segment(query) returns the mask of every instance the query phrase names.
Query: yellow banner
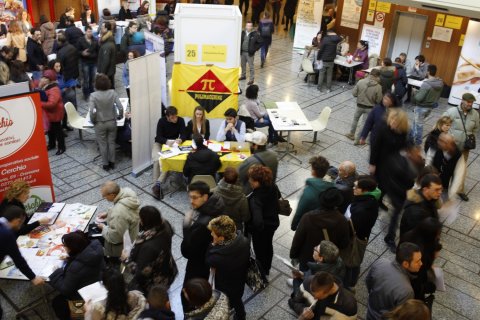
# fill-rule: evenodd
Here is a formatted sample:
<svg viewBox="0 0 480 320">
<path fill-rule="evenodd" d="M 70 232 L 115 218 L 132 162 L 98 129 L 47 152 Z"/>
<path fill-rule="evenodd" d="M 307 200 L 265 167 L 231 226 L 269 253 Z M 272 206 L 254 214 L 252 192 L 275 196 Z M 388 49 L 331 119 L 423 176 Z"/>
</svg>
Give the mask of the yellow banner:
<svg viewBox="0 0 480 320">
<path fill-rule="evenodd" d="M 208 118 L 223 118 L 225 111 L 229 108 L 238 109 L 238 76 L 239 72 L 238 68 L 231 68 L 227 69 L 214 66 L 196 66 L 181 64 L 174 64 L 172 78 L 172 105 L 176 107 L 180 116 L 192 116 L 194 108 L 199 105 L 206 109 Z"/>
<path fill-rule="evenodd" d="M 457 29 L 461 29 L 463 19 L 464 18 L 455 16 L 447 15 L 446 18 L 445 22 L 444 27 L 448 28 Z"/>
</svg>

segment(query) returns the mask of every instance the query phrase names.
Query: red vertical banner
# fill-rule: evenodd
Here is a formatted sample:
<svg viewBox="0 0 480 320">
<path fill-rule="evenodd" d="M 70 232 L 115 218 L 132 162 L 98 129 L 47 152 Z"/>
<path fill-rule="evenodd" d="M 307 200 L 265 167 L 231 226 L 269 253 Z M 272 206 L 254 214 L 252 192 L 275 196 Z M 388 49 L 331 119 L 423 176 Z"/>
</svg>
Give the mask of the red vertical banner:
<svg viewBox="0 0 480 320">
<path fill-rule="evenodd" d="M 49 202 L 54 200 L 54 194 L 45 137 L 42 120 L 42 111 L 39 93 L 30 93 L 28 94 L 0 98 L 0 199 L 13 181 L 21 179 L 27 181 L 31 186 L 30 197 L 26 204 L 27 212 L 33 212 L 38 206 L 43 201 Z"/>
</svg>

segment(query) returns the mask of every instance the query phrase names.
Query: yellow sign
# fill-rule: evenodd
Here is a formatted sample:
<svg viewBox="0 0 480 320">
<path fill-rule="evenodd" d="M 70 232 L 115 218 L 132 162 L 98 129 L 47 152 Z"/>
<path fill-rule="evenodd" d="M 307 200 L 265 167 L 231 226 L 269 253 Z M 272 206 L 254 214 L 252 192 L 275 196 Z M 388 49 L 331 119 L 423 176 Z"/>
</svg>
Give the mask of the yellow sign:
<svg viewBox="0 0 480 320">
<path fill-rule="evenodd" d="M 227 46 L 225 45 L 203 45 L 202 48 L 202 62 L 226 62 L 227 58 Z"/>
<path fill-rule="evenodd" d="M 459 46 L 463 46 L 465 37 L 465 34 L 461 34 L 461 36 L 459 42 Z"/>
<path fill-rule="evenodd" d="M 186 44 L 185 47 L 185 61 L 190 62 L 197 62 L 198 60 L 198 45 L 194 44 Z"/>
<path fill-rule="evenodd" d="M 372 22 L 374 20 L 374 16 L 375 12 L 374 10 L 368 10 L 367 12 L 366 21 Z"/>
<path fill-rule="evenodd" d="M 443 26 L 445 21 L 445 15 L 443 14 L 437 14 L 436 16 L 435 25 L 438 26 Z"/>
<path fill-rule="evenodd" d="M 375 0 L 370 0 L 369 5 L 369 10 L 375 10 L 377 5 L 377 1 Z"/>
<path fill-rule="evenodd" d="M 173 68 L 172 83 L 172 105 L 177 107 L 179 116 L 191 116 L 195 107 L 199 105 L 206 109 L 208 118 L 223 118 L 225 111 L 229 108 L 238 108 L 238 78 L 239 68 L 222 68 L 214 66 L 197 66 L 185 64 L 174 64 Z"/>
<path fill-rule="evenodd" d="M 461 29 L 462 24 L 463 20 L 463 17 L 460 17 L 448 15 L 446 16 L 445 25 L 443 25 L 447 28 L 457 29 Z"/>
<path fill-rule="evenodd" d="M 387 2 L 383 2 L 379 1 L 377 3 L 376 10 L 382 12 L 386 13 L 390 13 L 391 7 L 391 3 Z"/>
</svg>

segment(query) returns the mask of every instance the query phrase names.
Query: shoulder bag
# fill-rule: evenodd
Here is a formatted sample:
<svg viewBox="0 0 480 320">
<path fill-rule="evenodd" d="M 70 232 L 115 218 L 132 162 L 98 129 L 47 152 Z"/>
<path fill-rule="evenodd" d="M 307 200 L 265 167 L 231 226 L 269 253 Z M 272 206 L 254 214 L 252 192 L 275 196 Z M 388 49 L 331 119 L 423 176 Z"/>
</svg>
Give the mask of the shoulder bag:
<svg viewBox="0 0 480 320">
<path fill-rule="evenodd" d="M 467 134 L 465 123 L 463 117 L 463 116 L 458 108 L 457 108 L 464 130 L 466 138 L 465 142 L 464 143 L 464 149 L 467 150 L 471 150 L 476 148 L 476 138 L 474 134 Z"/>
<path fill-rule="evenodd" d="M 363 260 L 367 245 L 368 245 L 368 240 L 362 240 L 358 238 L 352 221 L 353 220 L 349 219 L 349 224 L 352 229 L 353 235 L 347 247 L 340 251 L 340 255 L 345 265 L 346 266 L 352 268 L 360 266 Z"/>
</svg>

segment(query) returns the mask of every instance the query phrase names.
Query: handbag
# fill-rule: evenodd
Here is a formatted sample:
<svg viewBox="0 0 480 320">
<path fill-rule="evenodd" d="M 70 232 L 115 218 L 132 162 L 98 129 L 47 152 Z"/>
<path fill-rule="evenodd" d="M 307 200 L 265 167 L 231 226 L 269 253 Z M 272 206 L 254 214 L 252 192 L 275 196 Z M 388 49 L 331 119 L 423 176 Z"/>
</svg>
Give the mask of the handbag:
<svg viewBox="0 0 480 320">
<path fill-rule="evenodd" d="M 474 134 L 467 134 L 467 133 L 464 120 L 462 115 L 459 109 L 457 108 L 464 130 L 466 138 L 465 142 L 464 143 L 464 149 L 467 150 L 471 150 L 476 148 L 476 138 Z"/>
<path fill-rule="evenodd" d="M 252 249 L 250 247 L 250 255 L 248 264 L 246 280 L 246 284 L 254 293 L 259 291 L 267 287 L 268 281 L 260 266 L 260 265 L 256 259 Z"/>
<path fill-rule="evenodd" d="M 367 240 L 362 240 L 358 238 L 352 221 L 353 220 L 349 219 L 349 223 L 353 233 L 353 237 L 347 247 L 340 251 L 340 255 L 345 265 L 350 268 L 360 267 L 363 260 L 368 242 Z"/>
</svg>

